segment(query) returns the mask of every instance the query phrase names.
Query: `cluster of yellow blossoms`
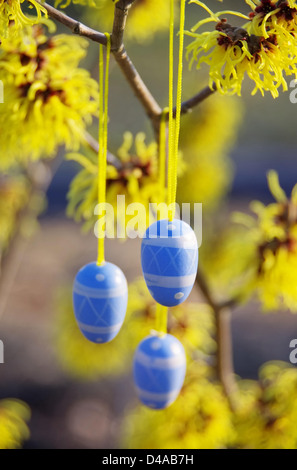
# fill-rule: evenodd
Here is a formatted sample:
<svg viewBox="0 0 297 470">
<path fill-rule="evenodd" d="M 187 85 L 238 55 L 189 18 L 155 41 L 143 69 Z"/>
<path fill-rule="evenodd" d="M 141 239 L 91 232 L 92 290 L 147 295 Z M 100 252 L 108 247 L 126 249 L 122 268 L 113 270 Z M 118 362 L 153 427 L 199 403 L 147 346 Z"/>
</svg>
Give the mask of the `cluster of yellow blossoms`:
<svg viewBox="0 0 297 470">
<path fill-rule="evenodd" d="M 46 17 L 47 13 L 46 9 L 38 2 L 34 0 L 0 0 L 0 42 L 6 38 L 10 38 L 14 35 L 20 32 L 24 26 L 28 25 L 32 25 L 37 23 L 41 21 L 42 17 Z M 24 13 L 24 6 L 29 7 L 35 12 L 35 16 L 29 16 Z"/>
<path fill-rule="evenodd" d="M 286 195 L 279 185 L 277 174 L 274 172 L 270 172 L 268 180 L 271 191 L 277 201 L 267 206 L 259 202 L 252 204 L 252 208 L 257 215 L 258 219 L 255 224 L 249 229 L 250 235 L 256 249 L 254 255 L 257 260 L 256 269 L 250 285 L 252 291 L 256 289 L 263 304 L 266 309 L 276 309 L 282 306 L 286 307 L 293 312 L 297 312 L 297 286 L 296 282 L 297 262 L 297 184 L 293 189 L 289 200 Z"/>
<path fill-rule="evenodd" d="M 158 166 L 158 150 L 157 145 L 154 141 L 147 145 L 145 141 L 145 133 L 138 133 L 135 137 L 129 132 L 125 132 L 123 139 L 123 143 L 117 152 L 119 167 L 108 165 L 107 170 L 107 202 L 113 205 L 116 218 L 122 227 L 127 227 L 128 222 L 133 218 L 134 212 L 129 216 L 125 210 L 128 205 L 136 202 L 146 208 L 145 214 L 140 214 L 138 230 L 145 231 L 149 217 L 155 217 L 150 211 L 149 203 L 160 203 L 160 188 Z M 94 210 L 98 200 L 97 192 L 98 178 L 98 170 L 97 155 L 90 152 L 84 155 L 78 154 L 69 154 L 68 158 L 76 160 L 83 168 L 72 181 L 69 193 L 68 215 L 72 217 L 77 221 L 85 221 L 84 229 L 89 229 L 94 226 L 95 221 Z M 117 195 L 125 196 L 125 207 L 118 212 Z M 107 224 L 106 230 L 113 230 L 114 227 Z"/>
<path fill-rule="evenodd" d="M 267 205 L 257 201 L 251 203 L 251 209 L 255 216 L 241 213 L 234 213 L 232 218 L 235 223 L 225 230 L 220 232 L 220 236 L 216 241 L 211 238 L 205 245 L 202 251 L 201 262 L 211 281 L 214 289 L 221 291 L 222 295 L 234 297 L 246 301 L 253 293 L 257 294 L 265 311 L 274 311 L 283 307 L 295 313 L 297 312 L 297 286 L 296 282 L 297 264 L 297 184 L 293 189 L 289 199 L 279 185 L 278 176 L 273 170 L 268 173 L 268 181 L 270 189 L 276 201 Z"/>
<path fill-rule="evenodd" d="M 295 423 L 297 416 L 296 392 L 297 390 L 297 372 L 296 368 L 286 363 L 278 361 L 274 361 L 264 364 L 260 369 L 258 381 L 243 381 L 239 382 L 240 388 L 240 406 L 237 412 L 234 416 L 234 424 L 236 431 L 236 437 L 232 447 L 243 449 L 295 449 L 297 445 L 297 435 Z"/>
<path fill-rule="evenodd" d="M 143 407 L 127 414 L 123 429 L 123 442 L 124 448 L 164 449 L 205 449 L 217 449 L 221 448 L 242 449 L 295 449 L 297 444 L 297 434 L 295 425 L 297 414 L 297 407 L 295 398 L 297 389 L 297 372 L 295 368 L 281 362 L 270 362 L 261 367 L 258 381 L 248 380 L 238 380 L 237 404 L 236 408 L 232 413 L 220 387 L 211 381 L 197 375 L 188 376 L 178 400 L 168 409 L 159 414 Z"/>
<path fill-rule="evenodd" d="M 140 406 L 127 411 L 122 427 L 122 438 L 121 445 L 125 448 L 165 449 L 192 448 L 296 448 L 297 434 L 294 425 L 297 414 L 295 395 L 297 388 L 297 370 L 287 364 L 274 362 L 266 364 L 260 369 L 259 381 L 245 380 L 238 380 L 238 391 L 235 396 L 236 408 L 232 411 L 220 385 L 215 381 L 213 372 L 215 345 L 213 338 L 214 327 L 212 313 L 208 306 L 196 303 L 187 303 L 169 312 L 169 332 L 179 338 L 185 346 L 188 362 L 186 381 L 178 400 L 167 410 L 158 413 Z M 155 304 L 151 299 L 143 279 L 130 283 L 126 322 L 116 341 L 104 345 L 99 349 L 93 344 L 89 342 L 79 333 L 72 313 L 71 296 L 69 291 L 62 292 L 59 301 L 59 313 L 55 327 L 56 349 L 62 364 L 70 373 L 78 377 L 92 380 L 110 373 L 119 374 L 130 368 L 133 350 L 138 343 L 155 325 Z"/>
<path fill-rule="evenodd" d="M 23 441 L 29 437 L 29 430 L 26 423 L 30 417 L 30 410 L 23 402 L 11 399 L 0 400 L 0 449 L 13 449 L 21 447 Z"/>
<path fill-rule="evenodd" d="M 92 79 L 87 71 L 78 67 L 79 62 L 84 56 L 88 44 L 86 40 L 68 35 L 56 35 L 48 38 L 42 25 L 25 27 L 20 34 L 3 43 L 0 52 L 0 79 L 3 83 L 5 92 L 4 102 L 0 107 L 0 126 L 1 130 L 0 151 L 0 168 L 5 169 L 17 162 L 25 162 L 30 159 L 37 159 L 41 157 L 54 156 L 58 146 L 64 144 L 68 150 L 78 150 L 86 127 L 92 120 L 92 116 L 97 114 L 98 104 L 98 87 L 96 81 Z M 54 31 L 53 23 L 45 20 L 50 32 Z"/>
<path fill-rule="evenodd" d="M 205 62 L 209 67 L 209 83 L 211 87 L 215 86 L 221 93 L 236 94 L 240 95 L 243 81 L 246 74 L 254 82 L 255 87 L 252 93 L 270 91 L 273 97 L 277 97 L 279 93 L 278 89 L 282 86 L 283 90 L 287 90 L 287 85 L 284 75 L 297 77 L 297 6 L 295 1 L 289 0 L 245 0 L 252 9 L 248 16 L 237 12 L 229 11 L 214 13 L 203 3 L 197 0 L 192 0 L 191 3 L 195 3 L 203 7 L 208 12 L 209 17 L 198 22 L 187 35 L 195 38 L 187 48 L 187 54 L 190 59 L 190 66 L 197 61 L 197 69 Z M 235 15 L 247 20 L 241 27 L 234 26 L 226 21 L 224 15 Z M 216 22 L 215 30 L 197 33 L 197 29 L 210 22 Z"/>
</svg>

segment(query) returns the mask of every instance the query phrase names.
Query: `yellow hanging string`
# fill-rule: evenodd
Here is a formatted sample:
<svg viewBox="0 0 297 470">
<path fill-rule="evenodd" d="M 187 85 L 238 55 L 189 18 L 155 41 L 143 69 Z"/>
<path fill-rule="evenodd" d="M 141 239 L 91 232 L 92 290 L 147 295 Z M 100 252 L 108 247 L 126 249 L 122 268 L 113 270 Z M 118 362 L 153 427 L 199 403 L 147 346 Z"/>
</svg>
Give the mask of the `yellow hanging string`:
<svg viewBox="0 0 297 470">
<path fill-rule="evenodd" d="M 169 75 L 169 128 L 168 151 L 168 205 L 173 206 L 173 210 L 170 211 L 170 220 L 174 219 L 175 211 L 176 194 L 177 184 L 177 171 L 178 161 L 179 145 L 180 125 L 182 89 L 183 65 L 184 35 L 185 13 L 185 0 L 181 0 L 180 9 L 179 43 L 178 77 L 177 84 L 177 94 L 175 120 L 175 127 L 172 123 L 173 119 L 173 103 L 171 99 L 173 91 L 173 47 L 174 25 L 174 0 L 171 0 L 170 35 L 169 62 L 169 66 L 170 70 Z"/>
<path fill-rule="evenodd" d="M 165 189 L 166 159 L 166 128 L 165 119 L 167 112 L 169 116 L 168 137 L 168 195 L 167 200 L 168 206 L 172 206 L 169 216 L 170 220 L 174 219 L 175 211 L 175 207 L 177 183 L 177 170 L 179 145 L 182 87 L 183 63 L 184 35 L 185 13 L 185 0 L 181 0 L 180 13 L 179 50 L 178 71 L 176 108 L 175 124 L 173 113 L 173 88 L 174 66 L 174 0 L 170 0 L 170 28 L 169 51 L 169 108 L 164 109 L 161 117 L 160 128 L 159 157 L 159 177 L 160 195 L 164 201 Z M 156 310 L 156 331 L 162 335 L 167 333 L 168 308 L 157 303 Z"/>
<path fill-rule="evenodd" d="M 167 327 L 168 311 L 168 307 L 162 305 L 158 303 L 156 305 L 156 330 L 160 336 L 161 336 L 167 333 Z"/>
<path fill-rule="evenodd" d="M 103 45 L 100 45 L 99 52 L 99 140 L 98 163 L 98 204 L 104 204 L 106 201 L 106 179 L 107 157 L 108 120 L 108 105 L 109 83 L 109 68 L 111 44 L 110 35 L 106 32 L 107 42 L 105 68 L 105 77 L 104 74 L 104 62 Z M 97 264 L 98 266 L 102 265 L 105 261 L 104 233 L 98 233 L 98 253 Z"/>
<path fill-rule="evenodd" d="M 165 197 L 166 177 L 166 124 L 166 120 L 168 113 L 169 109 L 164 107 L 162 114 L 160 122 L 159 145 L 159 180 L 160 202 L 164 202 Z M 167 318 L 168 308 L 157 303 L 156 308 L 156 331 L 161 335 L 166 334 L 167 330 Z M 160 218 L 163 218 L 162 210 L 160 213 Z"/>
<path fill-rule="evenodd" d="M 169 108 L 168 143 L 168 193 L 167 202 L 169 207 L 172 202 L 172 196 L 173 192 L 172 188 L 173 176 L 172 174 L 174 153 L 174 131 L 173 108 L 173 89 L 174 67 L 174 0 L 170 0 L 170 12 L 169 35 Z M 169 217 L 171 221 L 174 215 L 172 211 Z"/>
<path fill-rule="evenodd" d="M 164 202 L 165 198 L 166 178 L 166 129 L 167 125 L 166 120 L 169 110 L 169 108 L 164 108 L 162 112 L 160 123 L 159 138 L 159 182 L 160 202 Z"/>
<path fill-rule="evenodd" d="M 172 201 L 175 205 L 176 200 L 177 184 L 177 175 L 178 163 L 179 147 L 180 125 L 181 114 L 182 94 L 183 70 L 183 62 L 184 40 L 185 11 L 185 0 L 181 0 L 180 11 L 179 41 L 179 49 L 178 72 L 177 91 L 176 108 L 175 131 L 174 151 L 173 152 L 174 157 L 173 160 L 173 167 L 172 176 L 173 180 L 172 185 Z"/>
</svg>

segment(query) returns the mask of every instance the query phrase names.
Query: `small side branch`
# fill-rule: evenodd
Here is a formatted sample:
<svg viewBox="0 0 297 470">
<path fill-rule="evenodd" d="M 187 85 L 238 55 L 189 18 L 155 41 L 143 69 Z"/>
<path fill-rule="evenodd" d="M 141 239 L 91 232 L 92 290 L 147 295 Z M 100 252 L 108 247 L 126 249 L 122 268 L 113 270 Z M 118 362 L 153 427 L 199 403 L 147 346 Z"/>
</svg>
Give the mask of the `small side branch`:
<svg viewBox="0 0 297 470">
<path fill-rule="evenodd" d="M 161 109 L 142 79 L 140 75 L 124 48 L 123 38 L 128 12 L 133 0 L 119 0 L 115 6 L 115 12 L 113 30 L 111 37 L 111 49 L 115 59 L 136 96 L 145 110 L 147 115 L 153 122 L 158 121 L 158 118 L 161 114 Z M 71 30 L 74 34 L 78 34 L 98 43 L 105 45 L 107 44 L 106 36 L 102 33 L 88 27 L 51 6 L 46 3 L 41 3 L 47 11 L 49 16 L 62 24 Z"/>
<path fill-rule="evenodd" d="M 214 83 L 212 89 L 208 86 L 204 88 L 198 93 L 189 99 L 183 102 L 181 106 L 181 114 L 186 114 L 192 111 L 192 109 L 200 104 L 206 99 L 216 92 L 217 88 L 215 84 Z M 173 112 L 174 118 L 176 114 L 176 108 L 174 108 Z"/>
<path fill-rule="evenodd" d="M 37 0 L 47 11 L 49 16 L 65 26 L 70 29 L 73 33 L 78 35 L 83 36 L 101 44 L 106 45 L 107 41 L 106 36 L 102 33 L 95 30 L 72 18 L 60 11 L 48 4 Z"/>
</svg>

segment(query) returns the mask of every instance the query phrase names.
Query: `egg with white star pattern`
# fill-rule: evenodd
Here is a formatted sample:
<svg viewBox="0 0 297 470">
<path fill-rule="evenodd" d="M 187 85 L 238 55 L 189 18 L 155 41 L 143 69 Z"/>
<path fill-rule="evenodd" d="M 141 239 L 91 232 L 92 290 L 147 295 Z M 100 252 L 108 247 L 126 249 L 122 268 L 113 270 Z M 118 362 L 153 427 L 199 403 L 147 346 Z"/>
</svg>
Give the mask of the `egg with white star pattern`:
<svg viewBox="0 0 297 470">
<path fill-rule="evenodd" d="M 112 340 L 119 332 L 123 323 L 126 314 L 128 295 L 128 288 L 126 279 L 121 269 L 112 263 L 106 262 L 99 267 L 94 261 L 80 269 L 75 278 L 73 286 L 73 302 L 75 317 L 79 327 L 84 336 L 89 340 L 95 343 L 106 343 Z"/>
<path fill-rule="evenodd" d="M 178 395 L 182 387 L 184 381 L 186 370 L 186 358 L 184 349 L 180 341 L 170 334 L 167 334 L 162 336 L 152 335 L 145 338 L 139 345 L 134 355 L 133 372 L 134 380 L 137 394 L 141 402 L 149 408 L 158 409 L 164 409 L 174 402 Z"/>
<path fill-rule="evenodd" d="M 148 227 L 142 241 L 141 252 L 141 260 L 143 275 L 147 286 L 152 296 L 159 304 L 170 307 L 175 306 L 183 302 L 189 295 L 192 289 L 196 276 L 198 264 L 198 245 L 196 236 L 193 230 L 188 224 L 181 220 L 175 219 L 172 222 L 167 219 L 163 219 L 154 223 Z"/>
</svg>

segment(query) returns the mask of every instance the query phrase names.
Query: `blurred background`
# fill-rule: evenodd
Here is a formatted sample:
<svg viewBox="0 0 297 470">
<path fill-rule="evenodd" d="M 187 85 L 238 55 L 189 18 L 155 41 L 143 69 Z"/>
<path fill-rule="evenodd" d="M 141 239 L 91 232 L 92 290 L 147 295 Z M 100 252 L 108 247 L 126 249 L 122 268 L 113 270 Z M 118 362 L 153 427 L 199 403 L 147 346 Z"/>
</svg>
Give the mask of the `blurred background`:
<svg viewBox="0 0 297 470">
<path fill-rule="evenodd" d="M 1 365 L 0 398 L 14 397 L 24 401 L 31 408 L 30 435 L 22 445 L 26 448 L 117 448 L 123 446 L 126 423 L 137 402 L 131 376 L 132 356 L 123 354 L 120 365 L 118 357 L 103 368 L 112 349 L 101 352 L 84 349 L 84 339 L 74 341 L 75 330 L 71 321 L 71 285 L 78 268 L 96 258 L 96 240 L 92 231 L 83 234 L 80 224 L 65 215 L 69 185 L 80 168 L 76 163 L 64 161 L 58 165 L 46 195 L 46 207 L 39 218 L 39 226 L 32 237 L 12 247 L 7 272 L 3 267 L 2 308 L 0 322 L 0 339 L 4 342 L 5 363 Z M 296 130 L 297 104 L 292 104 L 289 99 L 290 90 L 273 99 L 269 94 L 250 96 L 251 87 L 247 80 L 242 98 L 214 96 L 183 119 L 181 138 L 185 161 L 194 166 L 195 171 L 183 174 L 180 179 L 179 200 L 188 200 L 190 190 L 193 201 L 205 203 L 205 227 L 209 218 L 227 222 L 232 210 L 249 211 L 249 202 L 257 198 L 266 203 L 273 201 L 267 186 L 266 174 L 269 169 L 275 169 L 279 174 L 281 184 L 288 195 L 297 180 L 296 159 L 297 135 Z M 232 333 L 235 372 L 244 379 L 256 379 L 259 367 L 266 361 L 275 360 L 289 361 L 289 342 L 297 336 L 297 317 L 285 311 L 266 315 L 261 312 L 257 301 L 253 300 L 243 306 L 234 310 L 232 316 Z M 153 137 L 149 121 L 112 58 L 110 74 L 110 101 L 109 150 L 115 153 L 122 143 L 124 132 L 146 132 L 146 143 L 150 143 Z M 167 33 L 166 29 L 138 42 L 133 37 L 126 40 L 126 47 L 134 63 L 161 106 L 167 105 L 168 59 Z M 120 266 L 131 283 L 141 275 L 140 256 L 140 243 L 137 239 L 124 242 L 108 240 L 106 246 L 108 260 Z M 185 67 L 183 99 L 189 98 L 207 84 L 207 68 L 191 72 Z M 90 43 L 88 53 L 81 66 L 91 71 L 93 77 L 98 79 L 98 45 Z M 70 4 L 66 13 L 87 23 L 91 19 L 84 6 Z M 187 9 L 187 28 L 196 23 L 203 14 L 198 5 L 189 5 Z M 103 9 L 92 15 L 93 26 L 97 25 L 99 30 L 111 30 L 111 23 L 102 22 Z M 243 2 L 223 0 L 224 8 L 237 9 L 249 11 Z M 189 302 L 201 302 L 198 289 L 194 289 Z M 221 3 L 209 0 L 208 5 L 214 10 L 222 9 Z M 212 228 L 206 228 L 202 235 L 213 237 Z M 96 138 L 97 132 L 95 121 L 89 132 Z M 209 160 L 210 151 L 215 154 L 213 168 Z M 115 356 L 119 346 L 116 339 L 112 346 Z M 202 166 L 192 163 L 201 155 Z M 68 33 L 60 25 L 57 32 Z M 65 152 L 61 148 L 59 160 Z"/>
</svg>

